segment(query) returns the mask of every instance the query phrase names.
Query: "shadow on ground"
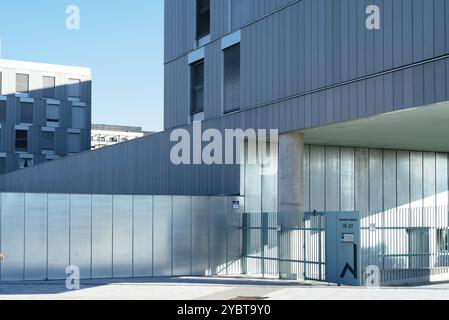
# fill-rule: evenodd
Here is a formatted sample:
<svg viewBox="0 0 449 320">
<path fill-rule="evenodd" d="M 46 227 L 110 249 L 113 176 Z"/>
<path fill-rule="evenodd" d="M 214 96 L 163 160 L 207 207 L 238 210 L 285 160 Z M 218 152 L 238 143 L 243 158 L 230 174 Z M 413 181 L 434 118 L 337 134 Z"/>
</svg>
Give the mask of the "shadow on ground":
<svg viewBox="0 0 449 320">
<path fill-rule="evenodd" d="M 140 285 L 151 285 L 174 286 L 182 285 L 215 286 L 243 287 L 252 286 L 269 286 L 282 288 L 287 287 L 311 286 L 311 284 L 295 281 L 267 279 L 230 278 L 224 277 L 217 278 L 197 277 L 180 277 L 178 278 L 141 278 L 107 279 L 81 280 L 80 285 L 80 290 L 92 289 L 92 288 L 110 285 L 127 285 L 131 284 Z M 71 292 L 66 288 L 65 281 L 29 281 L 27 282 L 10 282 L 0 283 L 0 296 L 21 295 L 51 295 Z"/>
</svg>

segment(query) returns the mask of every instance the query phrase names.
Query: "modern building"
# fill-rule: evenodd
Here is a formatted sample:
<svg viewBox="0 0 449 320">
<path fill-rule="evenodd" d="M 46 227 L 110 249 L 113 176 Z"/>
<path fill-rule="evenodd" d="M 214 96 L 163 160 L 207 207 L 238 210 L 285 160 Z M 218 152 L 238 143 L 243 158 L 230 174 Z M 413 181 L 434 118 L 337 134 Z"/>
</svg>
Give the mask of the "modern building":
<svg viewBox="0 0 449 320">
<path fill-rule="evenodd" d="M 65 156 L 82 152 L 90 149 L 91 87 L 91 69 L 76 67 L 0 59 L 0 116 L 1 130 L 0 153 L 0 170 L 1 174 L 28 167 L 51 160 L 55 160 Z"/>
<path fill-rule="evenodd" d="M 293 215 L 303 212 L 363 212 L 362 229 L 374 243 L 363 247 L 363 270 L 367 270 L 370 258 L 380 259 L 384 278 L 405 270 L 410 277 L 430 277 L 436 273 L 447 273 L 449 264 L 444 258 L 449 227 L 446 213 L 437 220 L 436 207 L 447 213 L 449 197 L 449 4 L 443 0 L 364 1 L 352 0 L 165 0 L 165 132 L 0 177 L 0 190 L 4 192 L 108 194 L 115 195 L 242 196 L 247 213 L 276 212 Z M 261 165 L 175 165 L 170 160 L 171 148 L 176 144 L 169 137 L 175 130 L 184 129 L 192 134 L 200 123 L 204 129 L 216 129 L 224 135 L 224 129 L 279 129 L 277 172 L 263 176 Z M 320 278 L 324 271 L 322 225 L 310 228 L 310 219 L 304 217 L 285 235 L 296 238 L 288 242 L 287 248 L 298 248 L 298 253 L 283 260 L 277 256 L 275 240 L 284 236 L 270 238 L 260 229 L 265 225 L 282 233 L 284 223 L 263 219 L 256 223 L 254 237 L 243 241 L 245 250 L 255 250 L 257 254 L 245 268 L 255 267 L 254 273 L 262 274 L 269 263 L 261 263 L 267 258 L 282 260 L 279 266 L 293 261 L 302 266 L 307 259 L 314 267 L 316 277 L 307 276 L 306 267 L 281 273 L 300 278 Z M 298 241 L 312 236 L 312 243 L 320 244 L 315 258 L 307 256 L 311 247 Z M 335 243 L 352 243 L 356 238 L 353 233 L 344 233 Z M 370 28 L 367 19 L 378 12 L 380 28 Z M 376 5 L 378 10 L 366 13 L 370 5 Z"/>
<path fill-rule="evenodd" d="M 102 148 L 110 146 L 115 144 L 132 140 L 153 134 L 152 132 L 143 131 L 141 127 L 127 126 L 110 125 L 98 124 L 91 124 L 91 149 L 93 150 Z"/>
</svg>

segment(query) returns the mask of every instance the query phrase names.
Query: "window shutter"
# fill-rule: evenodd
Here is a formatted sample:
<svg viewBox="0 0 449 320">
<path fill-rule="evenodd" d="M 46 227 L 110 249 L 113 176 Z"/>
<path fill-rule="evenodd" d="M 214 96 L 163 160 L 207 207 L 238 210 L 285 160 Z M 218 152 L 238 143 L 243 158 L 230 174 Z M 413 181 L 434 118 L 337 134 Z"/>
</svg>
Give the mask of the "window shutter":
<svg viewBox="0 0 449 320">
<path fill-rule="evenodd" d="M 33 103 L 27 103 L 21 102 L 21 109 L 20 122 L 23 123 L 29 124 L 33 124 Z"/>
<path fill-rule="evenodd" d="M 250 17 L 250 1 L 248 0 L 231 0 L 231 17 L 232 30 L 236 30 L 249 23 Z"/>
<path fill-rule="evenodd" d="M 80 80 L 78 79 L 69 79 L 68 82 L 68 96 L 74 98 L 80 98 L 81 96 Z"/>
<path fill-rule="evenodd" d="M 77 153 L 81 152 L 81 135 L 79 134 L 68 133 L 67 148 L 67 152 L 70 153 Z"/>
<path fill-rule="evenodd" d="M 224 50 L 224 112 L 226 113 L 234 111 L 240 109 L 240 44 L 238 44 Z"/>
<path fill-rule="evenodd" d="M 42 132 L 42 149 L 45 150 L 50 150 L 50 151 L 54 150 L 54 132 Z"/>
<path fill-rule="evenodd" d="M 43 89 L 44 87 L 43 93 L 43 97 L 46 98 L 54 98 L 55 96 L 55 77 L 50 77 L 44 76 L 43 79 Z"/>
<path fill-rule="evenodd" d="M 191 115 L 195 115 L 204 111 L 204 60 L 196 63 L 191 66 Z"/>
<path fill-rule="evenodd" d="M 16 74 L 16 92 L 19 93 L 28 93 L 29 91 L 29 75 L 25 74 Z"/>
</svg>

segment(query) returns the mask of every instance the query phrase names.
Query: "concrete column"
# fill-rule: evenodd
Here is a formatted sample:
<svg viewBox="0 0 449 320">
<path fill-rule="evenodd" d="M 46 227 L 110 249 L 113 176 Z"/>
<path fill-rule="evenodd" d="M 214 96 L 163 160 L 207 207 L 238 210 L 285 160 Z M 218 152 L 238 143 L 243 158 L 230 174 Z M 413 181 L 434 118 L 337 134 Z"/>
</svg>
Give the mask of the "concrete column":
<svg viewBox="0 0 449 320">
<path fill-rule="evenodd" d="M 284 226 L 303 224 L 302 215 L 304 209 L 304 142 L 302 133 L 297 133 L 281 134 L 279 138 L 278 185 L 278 223 Z M 303 233 L 299 230 L 283 230 L 279 236 L 279 257 L 282 259 L 297 261 L 304 258 L 303 254 L 297 250 L 302 247 Z M 281 262 L 279 266 L 279 273 L 281 278 L 288 279 L 303 279 L 304 271 L 302 266 L 297 263 Z"/>
<path fill-rule="evenodd" d="M 293 133 L 283 134 L 279 136 L 279 159 L 278 164 L 279 168 L 278 173 L 278 212 L 283 213 L 299 213 L 304 211 L 304 145 L 303 134 L 298 132 Z"/>
</svg>

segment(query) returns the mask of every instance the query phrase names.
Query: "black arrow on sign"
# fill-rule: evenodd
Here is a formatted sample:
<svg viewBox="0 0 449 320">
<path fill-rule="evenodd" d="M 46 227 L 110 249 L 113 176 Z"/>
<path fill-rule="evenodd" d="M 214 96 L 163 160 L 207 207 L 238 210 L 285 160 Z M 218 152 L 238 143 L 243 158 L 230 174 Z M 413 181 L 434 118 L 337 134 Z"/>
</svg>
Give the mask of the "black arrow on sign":
<svg viewBox="0 0 449 320">
<path fill-rule="evenodd" d="M 354 244 L 354 251 L 353 256 L 354 264 L 354 268 L 351 267 L 349 263 L 346 263 L 346 264 L 340 276 L 340 278 L 344 278 L 346 274 L 347 271 L 350 271 L 353 275 L 355 280 L 356 279 L 358 278 L 357 273 L 357 246 L 358 245 Z"/>
</svg>

